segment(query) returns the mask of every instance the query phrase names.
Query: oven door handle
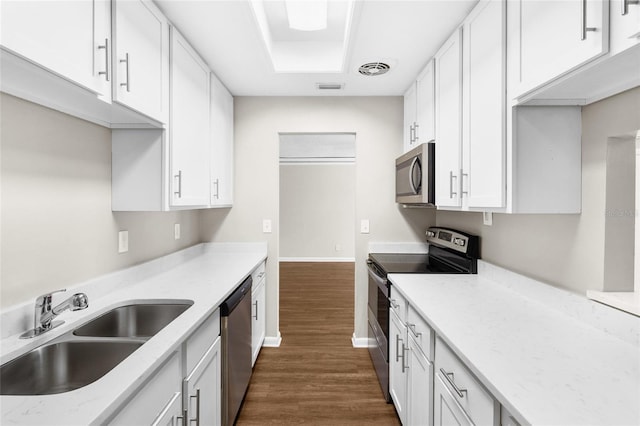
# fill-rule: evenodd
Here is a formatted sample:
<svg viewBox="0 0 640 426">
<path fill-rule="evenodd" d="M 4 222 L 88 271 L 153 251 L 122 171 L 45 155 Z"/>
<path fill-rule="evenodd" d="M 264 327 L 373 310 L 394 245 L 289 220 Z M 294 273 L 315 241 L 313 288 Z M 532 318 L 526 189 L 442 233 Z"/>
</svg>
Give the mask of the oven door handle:
<svg viewBox="0 0 640 426">
<path fill-rule="evenodd" d="M 369 275 L 374 281 L 378 287 L 383 293 L 388 299 L 388 292 L 387 279 L 379 276 L 371 267 L 368 267 L 368 271 Z"/>
</svg>

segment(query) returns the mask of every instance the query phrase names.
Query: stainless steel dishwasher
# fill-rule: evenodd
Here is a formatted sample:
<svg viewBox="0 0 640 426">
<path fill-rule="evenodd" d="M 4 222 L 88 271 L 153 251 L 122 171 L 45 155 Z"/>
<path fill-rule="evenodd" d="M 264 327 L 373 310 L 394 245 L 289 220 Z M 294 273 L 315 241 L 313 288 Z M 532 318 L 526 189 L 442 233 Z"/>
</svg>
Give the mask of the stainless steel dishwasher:
<svg viewBox="0 0 640 426">
<path fill-rule="evenodd" d="M 230 426 L 234 424 L 243 401 L 252 373 L 252 360 L 251 339 L 252 335 L 251 322 L 251 295 L 252 279 L 250 275 L 221 305 L 222 369 L 222 426 Z"/>
</svg>

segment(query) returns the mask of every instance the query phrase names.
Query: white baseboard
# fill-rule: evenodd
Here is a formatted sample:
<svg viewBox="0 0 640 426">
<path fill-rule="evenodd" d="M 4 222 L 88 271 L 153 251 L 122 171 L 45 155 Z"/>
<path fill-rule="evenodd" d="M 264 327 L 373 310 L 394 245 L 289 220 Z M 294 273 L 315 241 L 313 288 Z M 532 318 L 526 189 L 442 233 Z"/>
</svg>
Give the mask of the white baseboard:
<svg viewBox="0 0 640 426">
<path fill-rule="evenodd" d="M 359 337 L 361 338 L 355 337 L 355 332 L 352 336 L 352 344 L 354 348 L 368 348 L 368 338 L 366 337 Z"/>
<path fill-rule="evenodd" d="M 270 336 L 266 336 L 262 346 L 265 347 L 278 347 L 281 345 L 282 339 L 281 333 L 278 330 L 278 333 L 276 337 Z"/>
<path fill-rule="evenodd" d="M 280 257 L 279 260 L 281 262 L 355 262 L 355 258 L 351 257 Z"/>
</svg>

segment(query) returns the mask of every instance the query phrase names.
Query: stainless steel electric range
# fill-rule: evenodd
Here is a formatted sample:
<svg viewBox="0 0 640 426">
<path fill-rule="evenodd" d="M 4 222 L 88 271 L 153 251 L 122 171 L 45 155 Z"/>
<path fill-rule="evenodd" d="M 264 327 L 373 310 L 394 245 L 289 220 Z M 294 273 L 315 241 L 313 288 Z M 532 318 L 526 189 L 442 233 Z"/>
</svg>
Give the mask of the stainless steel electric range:
<svg viewBox="0 0 640 426">
<path fill-rule="evenodd" d="M 451 274 L 477 274 L 477 260 L 479 256 L 479 237 L 451 229 L 439 227 L 430 227 L 426 233 L 426 239 L 428 243 L 428 254 L 402 253 L 370 253 L 367 261 L 369 278 L 368 291 L 368 300 L 369 350 L 385 399 L 390 403 L 389 386 L 389 348 L 388 344 L 389 332 L 390 283 L 387 279 L 388 273 Z"/>
</svg>

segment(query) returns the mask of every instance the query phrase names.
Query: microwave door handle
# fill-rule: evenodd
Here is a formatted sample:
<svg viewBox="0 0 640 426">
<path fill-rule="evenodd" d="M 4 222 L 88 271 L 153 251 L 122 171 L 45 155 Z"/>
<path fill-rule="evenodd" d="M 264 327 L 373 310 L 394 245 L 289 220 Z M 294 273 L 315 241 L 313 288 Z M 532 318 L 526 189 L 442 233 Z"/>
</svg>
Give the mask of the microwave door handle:
<svg viewBox="0 0 640 426">
<path fill-rule="evenodd" d="M 414 171 L 415 167 L 419 167 L 419 161 L 418 157 L 415 157 L 412 162 L 409 173 L 409 180 L 410 186 L 414 194 L 419 194 L 419 187 L 415 185 L 414 178 Z M 419 181 L 420 179 L 421 181 L 421 175 L 420 177 Z"/>
</svg>

